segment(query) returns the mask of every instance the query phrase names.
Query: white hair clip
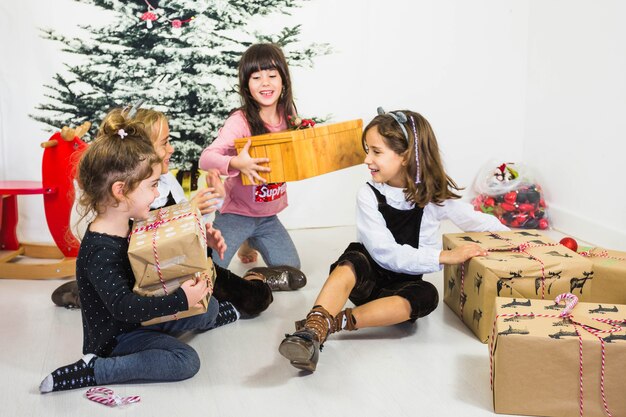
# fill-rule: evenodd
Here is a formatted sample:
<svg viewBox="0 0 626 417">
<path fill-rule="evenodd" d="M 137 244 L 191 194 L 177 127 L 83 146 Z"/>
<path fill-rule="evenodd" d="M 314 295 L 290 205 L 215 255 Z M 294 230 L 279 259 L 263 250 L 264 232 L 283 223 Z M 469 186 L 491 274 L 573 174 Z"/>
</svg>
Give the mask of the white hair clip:
<svg viewBox="0 0 626 417">
<path fill-rule="evenodd" d="M 126 133 L 124 129 L 119 129 L 118 132 L 117 132 L 121 139 L 124 139 L 127 135 L 128 137 L 128 133 Z"/>
</svg>

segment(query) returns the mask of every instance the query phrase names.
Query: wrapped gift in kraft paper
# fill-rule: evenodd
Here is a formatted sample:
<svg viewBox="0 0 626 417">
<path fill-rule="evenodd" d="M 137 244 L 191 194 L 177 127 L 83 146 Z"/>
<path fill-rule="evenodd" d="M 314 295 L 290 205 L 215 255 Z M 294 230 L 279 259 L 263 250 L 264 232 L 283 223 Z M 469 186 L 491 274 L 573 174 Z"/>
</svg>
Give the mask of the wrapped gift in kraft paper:
<svg viewBox="0 0 626 417">
<path fill-rule="evenodd" d="M 185 202 L 150 212 L 148 219 L 134 223 L 130 239 L 128 253 L 132 269 L 139 287 L 144 287 L 179 277 L 204 271 L 211 268 L 207 258 L 207 245 L 204 227 L 199 210 Z"/>
<path fill-rule="evenodd" d="M 200 301 L 200 305 L 191 306 L 188 310 L 180 312 L 174 315 L 169 315 L 156 318 L 142 323 L 145 326 L 151 325 L 201 314 L 207 311 L 209 301 L 212 294 L 216 276 L 215 269 L 211 261 L 211 269 L 186 276 L 176 278 L 163 282 L 142 287 L 136 282 L 132 292 L 142 296 L 162 296 L 170 294 L 177 290 L 184 282 L 190 279 L 200 280 L 201 279 L 209 280 L 209 295 Z"/>
<path fill-rule="evenodd" d="M 626 384 L 626 306 L 614 304 L 599 306 L 595 303 L 578 303 L 568 312 L 562 304 L 557 305 L 551 300 L 516 300 L 523 305 L 512 306 L 513 298 L 496 298 L 495 320 L 490 324 L 493 328 L 493 337 L 490 346 L 491 372 L 494 409 L 495 413 L 541 416 L 626 416 L 626 396 L 623 391 Z"/>
<path fill-rule="evenodd" d="M 601 248 L 592 248 L 578 253 L 593 262 L 594 283 L 590 297 L 587 301 L 599 303 L 609 303 L 626 304 L 626 252 L 622 252 L 613 250 L 608 250 Z"/>
<path fill-rule="evenodd" d="M 555 295 L 566 292 L 574 293 L 583 300 L 590 295 L 594 276 L 592 262 L 534 230 L 492 233 L 482 232 L 447 234 L 443 235 L 443 247 L 448 250 L 470 243 L 475 243 L 488 250 L 488 256 L 473 258 L 461 265 L 444 265 L 444 302 L 452 309 L 483 343 L 487 342 L 493 320 L 494 299 L 498 296 L 507 296 L 516 299 L 553 299 Z"/>
</svg>

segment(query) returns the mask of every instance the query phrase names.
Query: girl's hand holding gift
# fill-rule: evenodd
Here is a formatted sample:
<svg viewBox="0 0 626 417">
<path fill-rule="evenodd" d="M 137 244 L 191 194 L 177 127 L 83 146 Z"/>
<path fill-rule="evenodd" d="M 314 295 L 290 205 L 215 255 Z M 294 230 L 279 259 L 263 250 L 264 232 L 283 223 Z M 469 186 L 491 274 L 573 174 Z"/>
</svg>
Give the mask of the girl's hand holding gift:
<svg viewBox="0 0 626 417">
<path fill-rule="evenodd" d="M 194 279 L 190 279 L 184 282 L 181 286 L 187 297 L 188 304 L 189 308 L 198 305 L 202 299 L 208 295 L 209 291 L 208 281 L 206 279 L 196 278 Z"/>
<path fill-rule="evenodd" d="M 247 175 L 251 182 L 255 180 L 265 183 L 268 182 L 258 174 L 260 172 L 270 172 L 270 168 L 257 165 L 261 163 L 268 163 L 270 158 L 252 158 L 249 154 L 249 149 L 251 145 L 251 140 L 248 141 L 240 153 L 235 157 L 231 159 L 230 164 L 231 167 L 240 171 L 242 175 Z"/>
</svg>

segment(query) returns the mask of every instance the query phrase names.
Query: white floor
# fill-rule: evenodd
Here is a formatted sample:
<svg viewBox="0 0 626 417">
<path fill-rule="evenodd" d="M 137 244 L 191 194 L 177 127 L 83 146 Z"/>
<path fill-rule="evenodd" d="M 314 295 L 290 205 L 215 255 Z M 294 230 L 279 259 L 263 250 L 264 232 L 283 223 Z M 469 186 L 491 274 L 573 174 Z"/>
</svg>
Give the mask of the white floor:
<svg viewBox="0 0 626 417">
<path fill-rule="evenodd" d="M 141 395 L 141 402 L 113 410 L 84 398 L 85 389 L 44 395 L 38 394 L 38 384 L 45 375 L 62 365 L 74 362 L 81 356 L 82 334 L 80 312 L 55 307 L 50 300 L 50 293 L 64 281 L 0 280 L 0 381 L 0 416 L 98 416 L 102 415 L 163 416 L 292 416 L 297 417 L 320 416 L 456 416 L 471 417 L 494 415 L 490 388 L 488 351 L 442 302 L 434 313 L 412 325 L 402 325 L 333 335 L 326 344 L 315 374 L 301 374 L 277 353 L 277 347 L 284 334 L 293 330 L 293 321 L 302 318 L 310 308 L 327 275 L 329 266 L 356 235 L 353 227 L 297 230 L 291 232 L 300 254 L 309 282 L 301 291 L 275 293 L 275 300 L 268 310 L 255 319 L 245 320 L 190 338 L 188 342 L 199 352 L 202 362 L 201 371 L 190 380 L 174 383 L 111 386 L 118 395 Z M 424 277 L 437 286 L 442 297 L 442 273 L 436 273 Z M 230 268 L 240 274 L 247 268 L 235 260 Z M 444 232 L 455 232 L 454 226 L 445 225 Z M 552 238 L 559 238 L 558 232 L 551 232 Z"/>
</svg>

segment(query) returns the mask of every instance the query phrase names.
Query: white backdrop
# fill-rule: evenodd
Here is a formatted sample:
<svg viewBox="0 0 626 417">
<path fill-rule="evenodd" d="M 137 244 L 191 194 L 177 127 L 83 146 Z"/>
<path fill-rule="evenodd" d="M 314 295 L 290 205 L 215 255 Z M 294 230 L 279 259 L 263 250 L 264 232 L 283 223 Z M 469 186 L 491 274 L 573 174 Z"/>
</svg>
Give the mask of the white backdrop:
<svg viewBox="0 0 626 417">
<path fill-rule="evenodd" d="M 524 161 L 540 171 L 557 226 L 566 232 L 594 243 L 626 250 L 626 198 L 618 171 L 622 163 L 625 101 L 625 29 L 618 21 L 626 7 L 620 0 L 599 2 L 588 0 L 472 0 L 386 0 L 312 0 L 290 17 L 276 16 L 258 23 L 261 30 L 289 21 L 302 23 L 302 42 L 328 42 L 335 53 L 315 59 L 315 68 L 292 68 L 294 88 L 300 113 L 305 116 L 333 115 L 334 122 L 362 117 L 367 124 L 380 104 L 388 110 L 406 108 L 420 112 L 431 122 L 437 135 L 449 174 L 462 186 L 471 186 L 475 173 L 488 160 Z M 71 58 L 60 52 L 60 45 L 38 37 L 37 27 L 64 28 L 64 33 L 76 33 L 76 24 L 109 18 L 93 15 L 93 9 L 71 0 L 0 2 L 0 114 L 0 179 L 40 179 L 41 142 L 48 137 L 40 125 L 27 117 L 38 103 L 45 101 L 43 87 Z M 287 228 L 319 227 L 354 224 L 354 193 L 369 175 L 364 165 L 289 185 L 290 207 L 280 215 Z M 40 195 L 20 198 L 20 238 L 29 241 L 49 241 Z"/>
</svg>

